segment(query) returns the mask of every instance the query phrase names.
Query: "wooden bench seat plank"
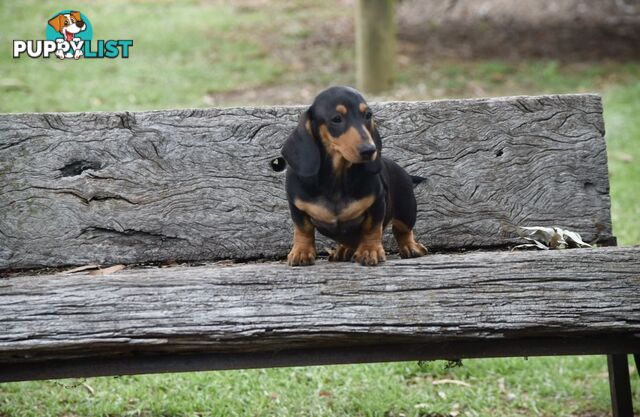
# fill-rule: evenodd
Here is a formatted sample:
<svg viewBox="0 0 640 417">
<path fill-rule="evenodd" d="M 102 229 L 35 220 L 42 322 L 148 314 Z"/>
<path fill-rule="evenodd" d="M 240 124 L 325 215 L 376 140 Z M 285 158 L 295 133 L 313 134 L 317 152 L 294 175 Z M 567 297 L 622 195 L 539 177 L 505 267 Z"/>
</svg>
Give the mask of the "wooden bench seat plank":
<svg viewBox="0 0 640 417">
<path fill-rule="evenodd" d="M 291 268 L 281 263 L 253 263 L 229 266 L 213 265 L 185 267 L 129 269 L 110 276 L 64 275 L 16 276 L 0 280 L 0 370 L 12 364 L 80 358 L 99 361 L 112 358 L 161 354 L 263 354 L 292 350 L 327 349 L 332 352 L 359 346 L 420 345 L 424 349 L 464 343 L 498 343 L 548 338 L 603 339 L 592 346 L 611 346 L 604 341 L 625 340 L 625 348 L 640 350 L 640 249 L 623 247 L 535 252 L 477 252 L 465 254 L 439 254 L 411 260 L 392 260 L 378 267 L 362 267 L 354 264 L 321 262 L 314 267 Z M 543 352 L 554 352 L 553 344 Z M 307 361 L 314 363 L 313 354 Z"/>
<path fill-rule="evenodd" d="M 105 113 L 0 114 L 0 269 L 96 263 L 128 263 L 171 260 L 279 258 L 287 255 L 292 231 L 284 189 L 284 172 L 274 172 L 269 164 L 294 126 L 302 107 L 208 109 Z M 503 246 L 515 242 L 510 225 L 557 225 L 580 232 L 586 241 L 611 239 L 609 190 L 601 99 L 589 94 L 380 104 L 372 106 L 385 146 L 383 153 L 397 161 L 412 174 L 428 178 L 416 188 L 419 207 L 416 233 L 428 247 L 453 249 Z M 321 239 L 320 250 L 329 244 Z"/>
</svg>

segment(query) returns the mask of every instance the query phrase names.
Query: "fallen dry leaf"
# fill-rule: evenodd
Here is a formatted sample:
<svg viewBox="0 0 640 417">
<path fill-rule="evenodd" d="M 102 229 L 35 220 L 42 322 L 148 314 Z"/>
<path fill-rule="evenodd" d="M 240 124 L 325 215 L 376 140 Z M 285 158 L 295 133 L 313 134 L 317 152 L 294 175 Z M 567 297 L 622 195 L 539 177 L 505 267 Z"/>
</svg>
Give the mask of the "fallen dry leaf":
<svg viewBox="0 0 640 417">
<path fill-rule="evenodd" d="M 70 274 L 84 271 L 89 270 L 93 270 L 98 269 L 101 267 L 98 265 L 95 264 L 91 265 L 86 265 L 77 267 L 69 270 L 63 271 L 61 272 L 64 274 Z"/>
<path fill-rule="evenodd" d="M 89 272 L 89 275 L 96 276 L 108 275 L 116 272 L 121 270 L 125 268 L 125 265 L 119 264 L 120 265 L 115 265 L 104 269 L 100 269 Z"/>
<path fill-rule="evenodd" d="M 180 265 L 178 262 L 174 261 L 168 261 L 159 266 L 161 267 L 159 268 L 168 268 L 180 266 Z"/>
<path fill-rule="evenodd" d="M 528 227 L 515 226 L 515 230 L 518 235 L 531 243 L 516 246 L 514 249 L 526 247 L 530 247 L 530 245 L 534 245 L 540 249 L 564 249 L 568 247 L 590 247 L 592 246 L 584 242 L 578 233 L 555 226 L 553 227 L 544 227 L 540 226 Z"/>
<path fill-rule="evenodd" d="M 91 395 L 95 395 L 95 391 L 90 385 L 85 382 L 83 382 L 82 385 Z"/>
<path fill-rule="evenodd" d="M 442 379 L 440 380 L 436 380 L 432 381 L 432 385 L 450 384 L 468 387 L 471 387 L 471 384 L 468 383 L 463 381 L 450 379 Z"/>
<path fill-rule="evenodd" d="M 559 229 L 563 235 L 566 241 L 570 246 L 583 247 L 591 247 L 591 245 L 584 242 L 583 242 L 581 237 L 578 233 L 567 230 L 565 230 Z"/>
</svg>

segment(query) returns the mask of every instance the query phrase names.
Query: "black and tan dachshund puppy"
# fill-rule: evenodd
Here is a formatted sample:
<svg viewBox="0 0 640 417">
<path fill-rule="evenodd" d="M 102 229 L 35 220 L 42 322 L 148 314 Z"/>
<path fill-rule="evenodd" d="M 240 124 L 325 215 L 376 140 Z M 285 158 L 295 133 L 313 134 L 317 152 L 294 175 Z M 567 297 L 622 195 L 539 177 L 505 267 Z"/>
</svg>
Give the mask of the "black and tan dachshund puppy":
<svg viewBox="0 0 640 417">
<path fill-rule="evenodd" d="M 299 125 L 283 145 L 282 154 L 287 163 L 286 188 L 291 213 L 294 225 L 293 246 L 288 256 L 288 263 L 293 266 L 313 264 L 316 256 L 315 229 L 339 243 L 329 257 L 330 261 L 353 261 L 366 265 L 376 265 L 386 259 L 382 242 L 383 230 L 390 221 L 402 258 L 424 256 L 427 252 L 426 248 L 415 240 L 412 229 L 416 220 L 416 204 L 412 179 L 398 164 L 381 156 L 381 141 L 370 109 L 360 93 L 351 87 L 332 87 L 318 94 L 310 108 L 300 116 Z"/>
</svg>

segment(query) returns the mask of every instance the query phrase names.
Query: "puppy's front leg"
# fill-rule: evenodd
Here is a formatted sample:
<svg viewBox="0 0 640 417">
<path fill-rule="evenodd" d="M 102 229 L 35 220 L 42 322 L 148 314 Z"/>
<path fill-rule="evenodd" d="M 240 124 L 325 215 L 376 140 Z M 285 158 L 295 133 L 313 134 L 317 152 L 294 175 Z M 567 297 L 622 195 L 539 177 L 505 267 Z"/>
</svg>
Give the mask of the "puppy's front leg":
<svg viewBox="0 0 640 417">
<path fill-rule="evenodd" d="M 294 223 L 293 242 L 293 246 L 288 255 L 288 264 L 291 266 L 299 266 L 314 265 L 316 255 L 315 240 L 315 229 L 306 215 L 294 206 L 290 204 L 292 217 Z"/>
<path fill-rule="evenodd" d="M 371 207 L 367 216 L 362 226 L 362 232 L 359 244 L 352 258 L 354 261 L 367 266 L 374 266 L 386 260 L 385 250 L 382 244 L 383 223 L 385 208 L 385 200 L 381 195 Z"/>
<path fill-rule="evenodd" d="M 368 230 L 364 231 L 360 242 L 353 256 L 354 261 L 367 266 L 376 266 L 379 262 L 383 262 L 386 260 L 385 251 L 382 242 L 382 232 L 383 230 L 382 223 L 377 223 L 370 226 Z"/>
</svg>

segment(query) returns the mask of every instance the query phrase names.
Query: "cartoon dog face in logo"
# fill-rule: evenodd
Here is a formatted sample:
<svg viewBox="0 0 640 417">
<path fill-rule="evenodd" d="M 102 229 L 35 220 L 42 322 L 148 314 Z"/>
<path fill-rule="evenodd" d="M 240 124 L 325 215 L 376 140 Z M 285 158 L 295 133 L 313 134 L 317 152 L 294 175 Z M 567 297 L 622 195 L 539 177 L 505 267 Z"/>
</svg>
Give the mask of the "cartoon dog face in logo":
<svg viewBox="0 0 640 417">
<path fill-rule="evenodd" d="M 67 13 L 62 13 L 55 16 L 48 21 L 49 25 L 53 27 L 56 31 L 62 34 L 63 38 L 55 41 L 59 43 L 65 41 L 69 42 L 73 40 L 77 40 L 76 35 L 80 32 L 86 30 L 87 25 L 83 22 L 79 11 L 71 11 Z M 74 54 L 68 53 L 65 57 L 78 59 L 83 54 L 81 50 L 76 50 Z M 65 55 L 61 50 L 57 50 L 56 55 L 59 59 L 64 59 Z"/>
</svg>

